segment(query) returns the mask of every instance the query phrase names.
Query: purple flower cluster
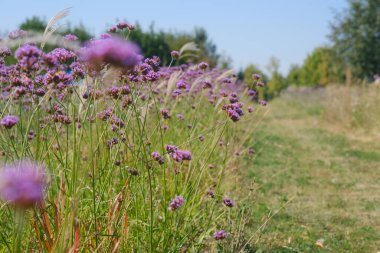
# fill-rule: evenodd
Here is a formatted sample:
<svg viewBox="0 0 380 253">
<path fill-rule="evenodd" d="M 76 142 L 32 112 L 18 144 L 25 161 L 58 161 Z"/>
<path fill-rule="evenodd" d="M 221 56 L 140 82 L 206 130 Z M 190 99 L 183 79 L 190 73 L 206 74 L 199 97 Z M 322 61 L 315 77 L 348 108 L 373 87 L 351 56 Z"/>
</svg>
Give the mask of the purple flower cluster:
<svg viewBox="0 0 380 253">
<path fill-rule="evenodd" d="M 68 34 L 64 36 L 64 39 L 67 41 L 74 41 L 78 40 L 78 37 L 76 35 L 72 34 Z"/>
<path fill-rule="evenodd" d="M 166 151 L 170 154 L 174 161 L 178 162 L 182 162 L 184 160 L 191 160 L 192 158 L 192 154 L 190 151 L 186 150 L 179 150 L 176 146 L 172 145 L 165 145 Z"/>
<path fill-rule="evenodd" d="M 152 151 L 151 157 L 160 164 L 162 164 L 160 165 L 164 164 L 164 157 L 160 155 L 161 154 L 155 151 L 153 153 Z"/>
<path fill-rule="evenodd" d="M 240 103 L 233 103 L 231 104 L 227 104 L 222 107 L 222 109 L 226 111 L 228 116 L 232 121 L 236 122 L 240 120 L 240 117 L 244 115 L 243 111 L 242 110 L 242 106 L 244 106 Z"/>
<path fill-rule="evenodd" d="M 43 201 L 44 190 L 46 186 L 46 179 L 44 167 L 41 165 L 31 161 L 23 160 L 10 165 L 4 166 L 0 172 L 0 198 L 17 207 L 22 208 L 28 208 Z"/>
<path fill-rule="evenodd" d="M 175 198 L 170 201 L 169 208 L 170 211 L 175 211 L 179 209 L 184 203 L 185 202 L 183 197 L 181 196 L 176 196 L 176 198 Z"/>
<path fill-rule="evenodd" d="M 223 200 L 223 204 L 228 207 L 233 207 L 234 205 L 234 204 L 233 200 L 228 198 L 224 198 Z"/>
<path fill-rule="evenodd" d="M 0 120 L 0 125 L 1 125 L 8 129 L 12 128 L 12 127 L 18 123 L 19 119 L 17 116 L 9 115 L 6 116 L 5 115 L 1 121 Z"/>
<path fill-rule="evenodd" d="M 110 37 L 112 38 L 94 40 L 90 41 L 87 46 L 80 51 L 80 58 L 84 61 L 95 67 L 101 67 L 104 63 L 108 63 L 120 67 L 130 67 L 135 65 L 141 61 L 140 49 L 137 45 L 130 42 L 128 42 L 116 37 Z"/>
<path fill-rule="evenodd" d="M 213 235 L 214 239 L 217 240 L 222 240 L 226 238 L 227 237 L 227 233 L 223 230 L 220 230 L 216 231 Z"/>
<path fill-rule="evenodd" d="M 19 63 L 22 68 L 26 70 L 36 70 L 39 68 L 38 61 L 42 54 L 42 51 L 34 45 L 32 44 L 25 44 L 17 49 L 15 53 L 15 56 Z"/>
</svg>

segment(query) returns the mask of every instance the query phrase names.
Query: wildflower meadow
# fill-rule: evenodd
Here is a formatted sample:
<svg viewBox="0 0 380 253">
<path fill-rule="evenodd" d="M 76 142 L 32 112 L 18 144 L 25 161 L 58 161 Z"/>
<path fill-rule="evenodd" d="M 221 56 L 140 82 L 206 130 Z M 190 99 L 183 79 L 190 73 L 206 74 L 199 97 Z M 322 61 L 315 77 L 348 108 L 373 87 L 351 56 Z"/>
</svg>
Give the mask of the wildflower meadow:
<svg viewBox="0 0 380 253">
<path fill-rule="evenodd" d="M 121 21 L 106 33 L 79 46 L 76 35 L 70 34 L 58 38 L 63 46 L 44 51 L 44 45 L 49 42 L 49 31 L 43 35 L 44 41 L 35 42 L 22 30 L 13 31 L 3 43 L 0 50 L 1 90 L 0 110 L 1 122 L 0 143 L 2 166 L 0 181 L 1 216 L 0 241 L 1 251 L 20 252 L 177 252 L 224 249 L 234 251 L 242 250 L 250 241 L 242 235 L 244 214 L 239 202 L 224 183 L 230 174 L 230 166 L 236 166 L 236 151 L 243 157 L 252 155 L 242 134 L 254 135 L 254 128 L 246 129 L 245 125 L 253 125 L 265 109 L 266 101 L 258 100 L 256 86 L 264 85 L 259 74 L 251 76 L 255 85 L 248 86 L 237 82 L 235 73 L 229 69 L 211 68 L 207 62 L 182 64 L 176 62 L 185 54 L 198 49 L 194 43 L 188 43 L 177 51 L 167 52 L 172 58 L 169 66 L 162 66 L 158 57 L 143 58 L 139 45 L 128 41 L 128 35 L 134 32 L 135 26 Z M 16 61 L 10 65 L 3 64 L 6 57 L 14 57 Z M 118 36 L 115 31 L 127 31 L 127 37 Z"/>
</svg>

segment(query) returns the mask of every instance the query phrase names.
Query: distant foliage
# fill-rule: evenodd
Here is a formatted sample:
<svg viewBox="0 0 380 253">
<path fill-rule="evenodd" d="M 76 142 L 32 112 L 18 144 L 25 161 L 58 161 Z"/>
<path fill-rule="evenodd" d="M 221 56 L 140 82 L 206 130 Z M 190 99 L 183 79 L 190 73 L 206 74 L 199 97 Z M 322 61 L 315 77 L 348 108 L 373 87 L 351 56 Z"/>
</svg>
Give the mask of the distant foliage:
<svg viewBox="0 0 380 253">
<path fill-rule="evenodd" d="M 82 23 L 77 26 L 73 26 L 72 28 L 70 24 L 66 27 L 65 27 L 59 31 L 57 31 L 57 33 L 62 35 L 71 34 L 75 34 L 78 38 L 79 41 L 83 42 L 88 40 L 94 36 L 91 33 L 87 31 L 87 30 Z M 43 19 L 37 16 L 32 16 L 34 17 L 28 18 L 22 23 L 21 23 L 19 27 L 24 30 L 29 31 L 44 32 L 45 28 L 46 28 L 47 22 Z"/>
<path fill-rule="evenodd" d="M 334 44 L 334 48 L 340 57 L 341 56 L 344 60 L 345 65 L 351 68 L 354 76 L 357 78 L 371 80 L 375 74 L 380 73 L 380 0 L 349 0 L 349 8 L 337 16 L 335 21 L 331 26 L 331 31 L 330 38 Z"/>
<path fill-rule="evenodd" d="M 341 60 L 333 49 L 326 47 L 320 47 L 315 49 L 312 53 L 308 55 L 304 62 L 302 66 L 293 65 L 289 73 L 287 79 L 289 85 L 304 86 L 311 86 L 320 85 L 324 86 L 330 83 L 342 83 L 344 80 L 344 69 L 343 64 Z"/>
</svg>

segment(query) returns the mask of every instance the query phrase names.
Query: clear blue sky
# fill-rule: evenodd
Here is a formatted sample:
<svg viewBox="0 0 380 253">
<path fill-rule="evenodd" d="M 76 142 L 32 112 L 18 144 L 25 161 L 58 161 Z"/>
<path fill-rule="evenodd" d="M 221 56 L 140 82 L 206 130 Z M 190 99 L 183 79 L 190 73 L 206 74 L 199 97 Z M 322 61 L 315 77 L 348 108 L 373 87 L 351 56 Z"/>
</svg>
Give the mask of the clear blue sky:
<svg viewBox="0 0 380 253">
<path fill-rule="evenodd" d="M 333 20 L 335 11 L 342 11 L 347 5 L 345 0 L 208 0 L 123 0 L 110 0 L 106 1 L 94 0 L 0 0 L 1 5 L 0 26 L 0 32 L 5 32 L 14 29 L 27 17 L 37 15 L 48 19 L 59 11 L 67 7 L 72 7 L 71 15 L 63 22 L 70 21 L 73 25 L 81 22 L 95 34 L 102 32 L 109 25 L 114 23 L 118 19 L 133 22 L 138 21 L 146 30 L 153 21 L 157 29 L 177 31 L 190 31 L 196 26 L 206 27 L 211 39 L 218 45 L 218 51 L 231 57 L 234 68 L 240 68 L 250 63 L 254 63 L 264 69 L 272 55 L 280 60 L 281 72 L 286 73 L 292 63 L 301 64 L 307 55 L 316 47 L 328 43 L 326 36 L 329 32 L 329 22 Z"/>
</svg>

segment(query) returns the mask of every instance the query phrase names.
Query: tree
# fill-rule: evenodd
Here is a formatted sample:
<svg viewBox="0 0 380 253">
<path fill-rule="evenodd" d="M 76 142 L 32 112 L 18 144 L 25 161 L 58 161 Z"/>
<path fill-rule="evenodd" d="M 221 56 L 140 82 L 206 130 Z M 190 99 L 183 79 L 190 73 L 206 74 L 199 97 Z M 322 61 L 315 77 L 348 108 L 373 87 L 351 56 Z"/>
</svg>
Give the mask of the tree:
<svg viewBox="0 0 380 253">
<path fill-rule="evenodd" d="M 331 25 L 331 31 L 330 38 L 334 44 L 334 48 L 343 59 L 347 66 L 352 69 L 354 77 L 362 79 L 371 79 L 374 74 L 380 73 L 380 0 L 349 0 L 349 7 L 343 12 L 337 15 L 336 20 Z"/>
<path fill-rule="evenodd" d="M 269 62 L 267 66 L 267 68 L 271 75 L 271 77 L 267 85 L 266 94 L 267 92 L 267 98 L 271 98 L 280 94 L 281 91 L 286 88 L 287 84 L 285 78 L 280 74 L 279 69 L 280 63 L 278 59 L 274 57 L 272 57 Z"/>
</svg>

